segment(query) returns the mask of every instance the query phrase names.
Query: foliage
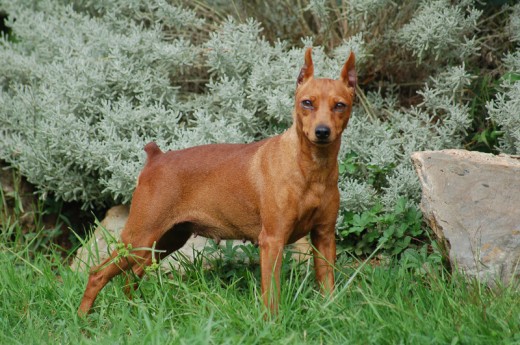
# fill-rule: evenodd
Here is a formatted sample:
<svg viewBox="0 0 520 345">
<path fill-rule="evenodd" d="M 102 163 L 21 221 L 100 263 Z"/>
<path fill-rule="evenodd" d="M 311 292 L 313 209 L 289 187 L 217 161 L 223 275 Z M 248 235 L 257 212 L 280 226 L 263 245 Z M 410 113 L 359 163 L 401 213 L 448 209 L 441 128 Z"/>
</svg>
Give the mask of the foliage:
<svg viewBox="0 0 520 345">
<path fill-rule="evenodd" d="M 342 246 L 347 250 L 359 256 L 366 256 L 373 252 L 376 247 L 391 255 L 395 255 L 399 254 L 411 246 L 412 241 L 417 242 L 417 238 L 425 236 L 422 227 L 422 213 L 413 205 L 407 205 L 406 199 L 400 198 L 397 203 L 394 210 L 390 212 L 385 212 L 382 204 L 377 204 L 370 209 L 359 213 L 348 211 L 344 213 L 339 229 L 340 237 L 343 237 Z"/>
<path fill-rule="evenodd" d="M 398 32 L 398 41 L 408 49 L 412 51 L 413 55 L 417 57 L 419 63 L 423 61 L 426 57 L 431 56 L 436 60 L 444 60 L 454 59 L 457 61 L 463 60 L 469 56 L 477 53 L 479 49 L 474 33 L 477 27 L 477 20 L 481 16 L 482 11 L 475 9 L 472 1 L 461 1 L 455 5 L 450 5 L 450 1 L 445 0 L 423 1 L 411 21 L 402 27 Z"/>
<path fill-rule="evenodd" d="M 498 93 L 495 99 L 490 100 L 486 105 L 491 119 L 497 123 L 501 128 L 503 135 L 499 139 L 499 147 L 501 151 L 511 154 L 520 154 L 520 118 L 518 111 L 520 104 L 520 49 L 511 54 L 508 54 L 505 58 L 505 65 L 507 69 L 507 73 L 502 76 L 499 88 L 502 92 Z"/>
<path fill-rule="evenodd" d="M 518 51 L 520 6 L 501 6 L 497 13 L 485 9 L 476 1 L 421 1 L 360 0 L 287 2 L 257 1 L 228 3 L 217 0 L 200 2 L 152 0 L 110 1 L 74 0 L 0 1 L 0 9 L 7 14 L 6 28 L 0 43 L 0 158 L 19 169 L 44 197 L 50 194 L 60 200 L 81 202 L 86 208 L 130 201 L 137 176 L 144 161 L 143 146 L 153 139 L 165 150 L 215 142 L 248 142 L 279 133 L 290 125 L 295 81 L 302 63 L 304 46 L 313 46 L 317 75 L 335 78 L 349 51 L 355 51 L 360 82 L 357 104 L 344 138 L 339 160 L 341 166 L 340 185 L 342 207 L 337 225 L 341 233 L 353 218 L 380 207 L 377 225 L 382 234 L 403 197 L 410 206 L 419 201 L 419 182 L 408 159 L 412 151 L 462 147 L 518 153 L 520 138 L 518 116 L 520 56 Z M 492 73 L 482 66 L 489 54 L 493 57 Z M 478 88 L 481 95 L 476 103 L 472 93 Z M 490 48 L 497 36 L 502 43 Z"/>
<path fill-rule="evenodd" d="M 472 96 L 470 103 L 470 112 L 472 119 L 472 125 L 465 142 L 465 147 L 470 150 L 474 151 L 489 152 L 496 153 L 498 144 L 498 140 L 503 134 L 494 121 L 489 118 L 487 112 L 482 111 L 486 105 L 497 92 L 497 82 L 493 81 L 490 76 L 484 75 L 473 80 L 470 88 L 470 92 Z"/>
</svg>

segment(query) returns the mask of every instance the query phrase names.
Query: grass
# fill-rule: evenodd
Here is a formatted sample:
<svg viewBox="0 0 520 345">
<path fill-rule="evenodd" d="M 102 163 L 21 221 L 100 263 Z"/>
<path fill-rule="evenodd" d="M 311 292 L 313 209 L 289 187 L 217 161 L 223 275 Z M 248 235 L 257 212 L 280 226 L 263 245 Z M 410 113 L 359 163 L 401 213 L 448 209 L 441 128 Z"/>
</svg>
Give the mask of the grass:
<svg viewBox="0 0 520 345">
<path fill-rule="evenodd" d="M 96 302 L 95 312 L 83 320 L 75 314 L 86 282 L 86 275 L 70 271 L 57 255 L 15 250 L 4 244 L 0 248 L 0 344 L 69 343 L 92 344 L 265 344 L 369 344 L 520 344 L 520 294 L 511 287 L 501 287 L 491 290 L 480 285 L 476 281 L 468 282 L 458 275 L 450 275 L 441 266 L 427 272 L 407 268 L 403 263 L 396 262 L 382 266 L 356 265 L 352 259 L 340 258 L 341 269 L 337 271 L 337 290 L 333 298 L 322 298 L 316 290 L 310 265 L 285 264 L 280 312 L 276 320 L 264 321 L 259 295 L 258 266 L 238 265 L 236 278 L 227 276 L 228 265 L 217 265 L 213 271 L 206 271 L 198 264 L 190 265 L 185 276 L 156 273 L 147 276 L 131 301 L 122 293 L 123 279 L 116 279 L 103 290 Z"/>
<path fill-rule="evenodd" d="M 24 234 L 15 215 L 6 212 L 6 198 L 0 190 L 0 344 L 288 344 L 520 344 L 520 292 L 511 286 L 500 286 L 492 291 L 477 281 L 468 281 L 458 274 L 449 272 L 433 257 L 424 251 L 412 251 L 401 260 L 379 265 L 365 264 L 344 253 L 338 259 L 336 292 L 332 298 L 324 298 L 318 293 L 310 264 L 297 264 L 286 257 L 283 268 L 280 312 L 275 320 L 264 321 L 260 299 L 258 265 L 232 262 L 230 252 L 210 270 L 204 270 L 200 261 L 185 265 L 186 275 L 152 272 L 141 281 L 140 287 L 131 300 L 122 293 L 123 279 L 115 278 L 99 295 L 93 313 L 83 320 L 75 314 L 87 280 L 86 274 L 71 271 L 57 250 L 51 244 L 34 246 L 38 237 Z"/>
</svg>

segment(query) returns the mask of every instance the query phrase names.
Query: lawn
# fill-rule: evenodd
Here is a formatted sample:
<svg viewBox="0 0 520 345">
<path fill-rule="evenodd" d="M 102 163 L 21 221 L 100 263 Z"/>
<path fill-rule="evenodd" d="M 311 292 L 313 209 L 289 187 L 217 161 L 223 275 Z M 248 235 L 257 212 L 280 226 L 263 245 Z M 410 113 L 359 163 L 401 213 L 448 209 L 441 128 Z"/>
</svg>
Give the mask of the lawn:
<svg viewBox="0 0 520 345">
<path fill-rule="evenodd" d="M 273 320 L 264 321 L 259 295 L 259 268 L 256 264 L 233 263 L 228 257 L 215 262 L 213 270 L 204 270 L 200 263 L 186 264 L 186 274 L 168 274 L 157 271 L 148 274 L 131 300 L 122 293 L 123 279 L 116 279 L 103 290 L 96 302 L 94 312 L 85 319 L 79 318 L 76 311 L 86 283 L 86 275 L 71 271 L 60 256 L 51 252 L 31 252 L 25 247 L 3 241 L 0 247 L 0 344 L 9 344 L 269 344 L 520 344 L 520 295 L 518 290 L 504 286 L 491 290 L 475 281 L 468 282 L 458 274 L 449 273 L 441 264 L 435 264 L 427 256 L 416 253 L 409 258 L 382 264 L 360 262 L 344 253 L 338 259 L 336 292 L 332 298 L 324 298 L 317 292 L 311 264 L 298 264 L 286 258 L 282 278 L 282 295 L 279 315 Z"/>
<path fill-rule="evenodd" d="M 42 230 L 42 218 L 49 210 L 39 203 L 34 212 L 36 229 L 32 232 L 22 229 L 22 201 L 15 191 L 13 202 L 0 191 L 0 328 L 0 344 L 299 344 L 520 344 L 520 292 L 517 286 L 498 286 L 492 290 L 477 280 L 467 280 L 456 272 L 452 272 L 442 259 L 442 250 L 435 244 L 406 250 L 397 257 L 389 258 L 377 251 L 362 260 L 350 254 L 340 246 L 336 269 L 336 290 L 332 297 L 321 297 L 316 285 L 311 262 L 295 262 L 288 251 L 282 266 L 282 291 L 279 315 L 266 320 L 260 297 L 260 269 L 258 265 L 258 249 L 250 245 L 238 250 L 230 246 L 220 249 L 220 256 L 212 255 L 211 269 L 203 268 L 201 257 L 193 262 L 183 262 L 184 274 L 166 272 L 160 269 L 150 271 L 140 283 L 139 288 L 129 300 L 123 293 L 124 280 L 120 275 L 103 289 L 96 302 L 93 313 L 84 318 L 77 317 L 76 312 L 87 281 L 87 274 L 73 271 L 67 266 L 75 250 L 65 252 L 51 241 L 61 228 Z M 11 214 L 7 205 L 12 203 L 14 207 Z"/>
</svg>

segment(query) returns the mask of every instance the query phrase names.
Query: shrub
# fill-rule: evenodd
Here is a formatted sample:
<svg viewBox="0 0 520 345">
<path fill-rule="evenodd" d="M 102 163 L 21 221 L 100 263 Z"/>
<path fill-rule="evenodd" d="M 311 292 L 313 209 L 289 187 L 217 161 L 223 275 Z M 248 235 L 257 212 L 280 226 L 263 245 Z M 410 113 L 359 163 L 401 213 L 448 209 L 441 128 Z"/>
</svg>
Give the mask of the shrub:
<svg viewBox="0 0 520 345">
<path fill-rule="evenodd" d="M 167 140 L 178 127 L 181 116 L 175 105 L 178 91 L 170 82 L 170 76 L 182 73 L 195 60 L 196 50 L 190 43 L 182 38 L 166 41 L 160 26 L 152 25 L 147 28 L 117 16 L 91 17 L 68 6 L 59 5 L 56 1 L 44 1 L 38 4 L 42 8 L 32 9 L 30 5 L 8 7 L 11 17 L 9 24 L 17 38 L 16 43 L 3 40 L 0 55 L 5 63 L 1 64 L 0 122 L 3 140 L 0 156 L 18 167 L 24 175 L 44 193 L 50 192 L 67 201 L 78 200 L 86 204 L 111 202 L 115 199 L 129 200 L 140 163 L 142 146 L 153 137 Z"/>
<path fill-rule="evenodd" d="M 348 234 L 354 214 L 360 215 L 377 207 L 379 235 L 384 235 L 384 212 L 392 214 L 404 199 L 411 208 L 418 202 L 419 184 L 409 160 L 410 153 L 419 150 L 461 147 L 472 120 L 467 89 L 475 76 L 482 39 L 478 36 L 479 18 L 488 14 L 477 9 L 477 1 L 396 2 L 385 0 L 304 1 L 300 3 L 252 2 L 230 5 L 211 0 L 200 6 L 192 2 L 180 1 L 173 5 L 163 0 L 100 1 L 24 0 L 13 2 L 0 0 L 0 9 L 8 14 L 9 36 L 3 35 L 0 47 L 0 132 L 2 139 L 0 157 L 19 169 L 44 196 L 50 193 L 58 199 L 82 202 L 85 207 L 130 201 L 136 178 L 144 160 L 143 146 L 153 139 L 164 149 L 176 149 L 213 142 L 248 142 L 281 132 L 290 125 L 295 81 L 302 63 L 304 47 L 313 45 L 317 75 L 335 78 L 349 51 L 355 51 L 361 86 L 357 104 L 344 138 L 340 155 L 342 207 L 338 221 L 339 232 Z M 507 54 L 503 63 L 508 72 L 502 76 L 501 92 L 487 106 L 491 117 L 505 133 L 500 144 L 502 151 L 519 152 L 518 116 L 514 115 L 520 98 L 518 86 L 519 56 L 517 51 Z M 504 9 L 512 18 L 497 29 L 510 32 L 512 42 L 518 42 L 519 5 Z M 270 6 L 280 11 L 262 11 Z"/>
<path fill-rule="evenodd" d="M 400 198 L 397 202 L 395 207 L 391 212 L 385 212 L 382 204 L 377 204 L 370 209 L 360 213 L 358 212 L 346 211 L 343 219 L 343 223 L 339 235 L 344 238 L 343 247 L 347 250 L 359 255 L 369 255 L 377 247 L 390 254 L 395 255 L 399 254 L 409 247 L 414 240 L 414 246 L 419 244 L 415 240 L 424 237 L 424 232 L 422 228 L 422 215 L 415 205 L 409 205 L 405 198 Z"/>
<path fill-rule="evenodd" d="M 496 98 L 487 103 L 487 108 L 491 119 L 495 121 L 501 128 L 503 135 L 499 139 L 499 149 L 505 153 L 520 155 L 520 117 L 518 111 L 520 104 L 520 49 L 515 52 L 507 55 L 504 60 L 508 71 L 502 76 L 499 88 L 500 92 L 497 93 Z"/>
<path fill-rule="evenodd" d="M 455 5 L 450 5 L 450 1 L 444 0 L 430 1 L 422 2 L 419 8 L 411 21 L 402 27 L 397 33 L 397 40 L 417 57 L 419 64 L 426 58 L 431 57 L 435 60 L 442 60 L 440 61 L 453 60 L 458 61 L 463 60 L 469 56 L 476 54 L 479 49 L 474 33 L 477 29 L 477 20 L 481 16 L 482 11 L 475 9 L 472 1 L 461 1 Z"/>
<path fill-rule="evenodd" d="M 515 50 L 506 54 L 503 60 L 505 68 L 505 72 L 500 79 L 499 91 L 494 99 L 488 102 L 486 106 L 489 113 L 490 118 L 498 124 L 504 134 L 499 140 L 499 149 L 505 153 L 520 155 L 520 117 L 518 111 L 520 104 L 520 31 L 520 4 L 516 4 L 512 9 L 509 20 L 508 31 L 511 40 L 515 45 Z"/>
</svg>

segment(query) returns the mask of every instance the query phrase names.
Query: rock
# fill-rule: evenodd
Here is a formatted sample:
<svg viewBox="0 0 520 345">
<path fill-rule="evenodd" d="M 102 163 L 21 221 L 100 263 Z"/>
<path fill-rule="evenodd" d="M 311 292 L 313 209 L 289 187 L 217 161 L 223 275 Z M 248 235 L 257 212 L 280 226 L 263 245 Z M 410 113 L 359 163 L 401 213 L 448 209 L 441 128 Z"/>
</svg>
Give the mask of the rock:
<svg viewBox="0 0 520 345">
<path fill-rule="evenodd" d="M 98 225 L 88 242 L 77 251 L 75 258 L 70 266 L 74 271 L 88 271 L 89 268 L 98 264 L 109 256 L 112 249 L 113 245 L 109 247 L 109 243 L 113 242 L 117 239 L 119 239 L 119 235 L 125 224 L 129 213 L 129 207 L 122 205 L 116 206 L 108 210 L 106 215 L 102 222 Z"/>
<path fill-rule="evenodd" d="M 110 208 L 105 217 L 95 230 L 90 239 L 84 246 L 79 249 L 76 256 L 71 265 L 71 269 L 78 271 L 88 271 L 89 268 L 98 264 L 110 256 L 115 244 L 120 238 L 120 234 L 128 218 L 129 212 L 129 207 L 125 205 L 120 205 Z M 203 252 L 206 247 L 208 239 L 201 237 L 191 237 L 184 247 L 179 250 L 177 255 L 181 255 L 185 259 L 193 263 L 196 256 Z M 160 264 L 163 269 L 169 271 L 173 269 L 182 270 L 182 266 L 179 260 L 174 260 L 174 256 L 170 256 Z"/>
<path fill-rule="evenodd" d="M 520 157 L 502 155 L 496 156 L 489 154 L 459 150 L 416 152 L 412 154 L 412 160 L 422 185 L 422 193 L 421 208 L 425 218 L 439 239 L 441 239 L 449 250 L 449 257 L 452 265 L 471 277 L 475 277 L 492 285 L 499 279 L 506 285 L 520 278 Z"/>
<path fill-rule="evenodd" d="M 71 265 L 71 269 L 78 271 L 88 271 L 90 267 L 97 265 L 109 256 L 113 249 L 115 243 L 119 240 L 121 231 L 125 224 L 129 214 L 129 206 L 121 205 L 110 208 L 104 219 L 95 230 L 89 241 L 82 247 L 78 251 L 76 256 Z M 211 259 L 218 257 L 219 253 L 214 250 L 215 246 L 209 243 L 210 240 L 201 236 L 193 237 L 193 235 L 182 248 L 161 262 L 161 266 L 163 270 L 168 271 L 174 270 L 182 272 L 184 263 L 192 263 L 198 258 L 202 259 L 202 263 L 205 268 L 210 266 Z M 310 257 L 311 246 L 305 238 L 293 244 L 293 257 L 300 262 Z M 233 248 L 245 244 L 241 241 L 222 241 L 217 245 L 221 248 L 226 248 L 230 242 Z M 238 247 L 236 251 L 242 251 Z"/>
</svg>

